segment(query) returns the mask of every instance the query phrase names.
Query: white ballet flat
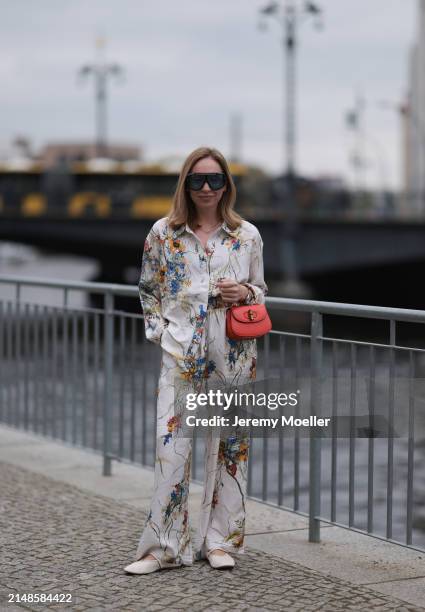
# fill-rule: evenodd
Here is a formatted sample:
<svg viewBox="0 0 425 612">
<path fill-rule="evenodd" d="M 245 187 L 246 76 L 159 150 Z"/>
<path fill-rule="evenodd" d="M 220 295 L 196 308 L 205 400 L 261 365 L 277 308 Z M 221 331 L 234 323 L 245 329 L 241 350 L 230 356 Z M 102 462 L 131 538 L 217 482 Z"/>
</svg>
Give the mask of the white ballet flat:
<svg viewBox="0 0 425 612">
<path fill-rule="evenodd" d="M 173 568 L 182 567 L 179 565 L 174 563 L 164 562 L 154 559 L 146 558 L 132 563 L 125 567 L 124 571 L 131 574 L 146 574 L 151 573 L 157 571 L 161 569 L 169 569 Z"/>
<path fill-rule="evenodd" d="M 235 561 L 228 553 L 222 554 L 218 554 L 212 551 L 208 551 L 206 555 L 209 562 L 211 566 L 215 569 L 222 569 L 233 568 L 235 565 Z"/>
</svg>

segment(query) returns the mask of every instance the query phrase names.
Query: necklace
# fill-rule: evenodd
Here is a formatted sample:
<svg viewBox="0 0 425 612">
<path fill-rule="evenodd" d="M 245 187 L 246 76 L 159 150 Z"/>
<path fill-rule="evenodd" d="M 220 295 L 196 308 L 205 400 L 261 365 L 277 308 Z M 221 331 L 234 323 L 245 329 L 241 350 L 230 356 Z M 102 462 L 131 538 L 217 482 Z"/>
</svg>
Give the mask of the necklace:
<svg viewBox="0 0 425 612">
<path fill-rule="evenodd" d="M 202 225 L 198 223 L 196 225 L 197 228 L 202 229 L 200 230 L 206 233 L 211 231 L 217 227 L 221 224 L 221 222 L 220 220 L 217 224 L 210 228 L 207 228 L 206 230 L 202 228 Z"/>
</svg>

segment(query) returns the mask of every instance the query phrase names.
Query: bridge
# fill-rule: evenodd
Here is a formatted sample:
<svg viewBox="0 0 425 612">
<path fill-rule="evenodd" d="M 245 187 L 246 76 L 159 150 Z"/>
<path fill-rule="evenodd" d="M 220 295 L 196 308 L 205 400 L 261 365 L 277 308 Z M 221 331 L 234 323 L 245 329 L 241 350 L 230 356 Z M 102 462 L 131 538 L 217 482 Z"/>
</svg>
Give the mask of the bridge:
<svg viewBox="0 0 425 612">
<path fill-rule="evenodd" d="M 313 288 L 313 293 L 322 299 L 379 304 L 401 307 L 422 307 L 425 295 L 421 284 L 414 281 L 422 275 L 425 262 L 425 221 L 394 218 L 365 219 L 329 217 L 314 218 L 310 215 L 303 215 L 291 227 L 290 236 L 294 249 L 297 273 Z M 3 213 L 0 217 L 0 240 L 20 242 L 40 248 L 52 253 L 66 253 L 91 257 L 99 261 L 101 273 L 97 280 L 105 282 L 122 282 L 124 268 L 137 269 L 140 264 L 144 239 L 155 219 L 141 219 L 118 215 L 87 216 L 83 213 L 80 217 L 55 215 L 23 216 Z M 274 214 L 274 218 L 248 217 L 259 229 L 264 241 L 265 273 L 273 288 L 273 279 L 280 279 L 285 249 L 285 219 Z"/>
</svg>

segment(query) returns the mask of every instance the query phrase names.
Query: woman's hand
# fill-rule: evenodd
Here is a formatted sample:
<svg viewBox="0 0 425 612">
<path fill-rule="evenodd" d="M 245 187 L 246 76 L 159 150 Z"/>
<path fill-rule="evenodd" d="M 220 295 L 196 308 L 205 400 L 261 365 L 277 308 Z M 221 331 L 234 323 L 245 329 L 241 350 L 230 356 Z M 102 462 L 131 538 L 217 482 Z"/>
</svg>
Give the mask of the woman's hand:
<svg viewBox="0 0 425 612">
<path fill-rule="evenodd" d="M 240 302 L 245 300 L 249 292 L 248 288 L 244 285 L 240 284 L 233 279 L 225 278 L 217 281 L 216 285 L 219 289 L 222 296 L 224 302 L 229 303 L 233 303 Z"/>
</svg>

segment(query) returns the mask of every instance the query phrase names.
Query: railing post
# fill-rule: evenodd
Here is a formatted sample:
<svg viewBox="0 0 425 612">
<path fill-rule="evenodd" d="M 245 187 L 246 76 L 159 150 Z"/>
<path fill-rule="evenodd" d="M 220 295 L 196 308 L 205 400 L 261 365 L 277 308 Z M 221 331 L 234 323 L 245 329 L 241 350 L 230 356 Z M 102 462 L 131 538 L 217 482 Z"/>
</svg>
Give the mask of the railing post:
<svg viewBox="0 0 425 612">
<path fill-rule="evenodd" d="M 320 516 L 321 496 L 321 438 L 316 435 L 313 426 L 310 430 L 309 482 L 309 542 L 320 542 L 320 521 L 318 517 Z M 315 311 L 312 313 L 311 326 L 311 415 L 317 414 L 320 408 L 321 383 L 322 367 L 322 342 L 321 337 L 323 333 L 323 322 L 321 313 Z"/>
<path fill-rule="evenodd" d="M 15 372 L 16 380 L 16 384 L 15 389 L 16 393 L 15 400 L 16 398 L 15 409 L 16 410 L 15 417 L 15 426 L 19 427 L 21 418 L 20 393 L 21 388 L 20 383 L 21 357 L 21 315 L 20 311 L 21 299 L 21 285 L 18 281 L 15 288 L 15 303 L 16 307 L 14 317 L 16 323 L 14 327 L 16 336 L 15 341 L 16 341 L 15 350 L 16 368 Z"/>
<path fill-rule="evenodd" d="M 112 415 L 113 371 L 113 345 L 114 323 L 113 318 L 114 300 L 114 296 L 110 291 L 106 291 L 104 298 L 104 313 L 105 318 L 104 331 L 105 342 L 104 343 L 105 350 L 104 359 L 104 372 L 105 376 L 104 385 L 105 397 L 104 395 L 103 428 L 103 476 L 111 476 L 112 472 L 111 468 L 112 458 Z"/>
</svg>

